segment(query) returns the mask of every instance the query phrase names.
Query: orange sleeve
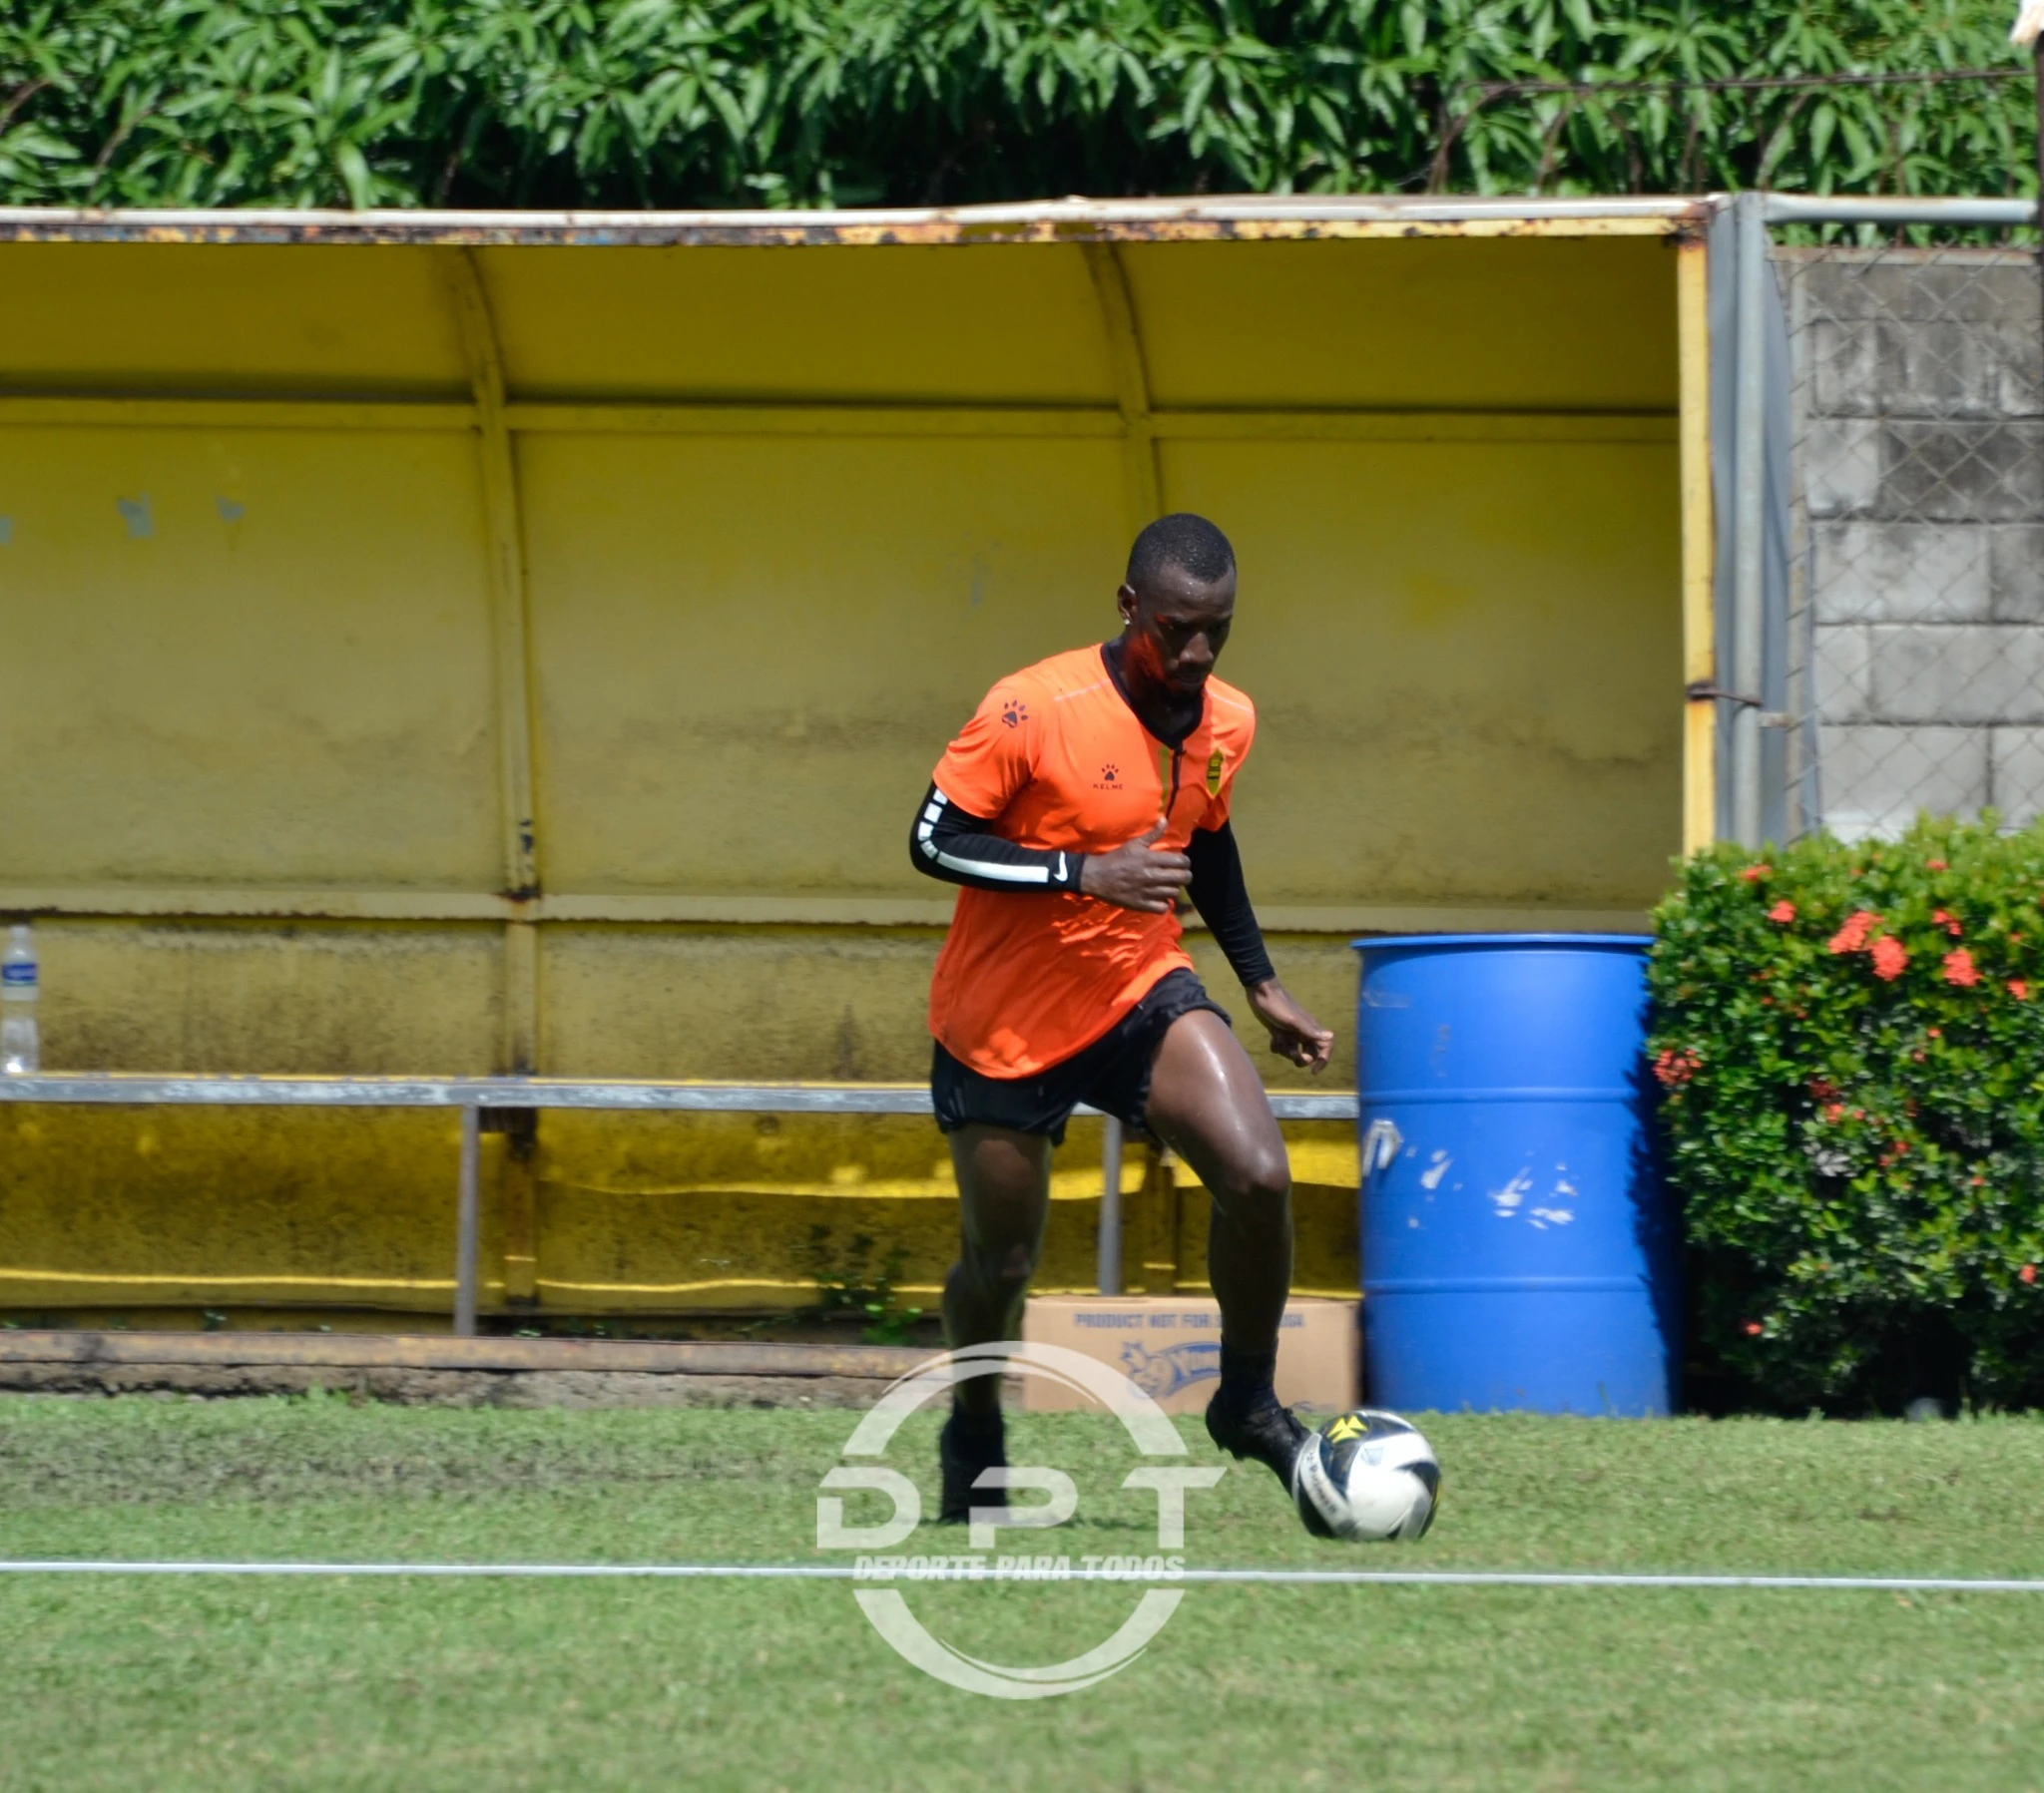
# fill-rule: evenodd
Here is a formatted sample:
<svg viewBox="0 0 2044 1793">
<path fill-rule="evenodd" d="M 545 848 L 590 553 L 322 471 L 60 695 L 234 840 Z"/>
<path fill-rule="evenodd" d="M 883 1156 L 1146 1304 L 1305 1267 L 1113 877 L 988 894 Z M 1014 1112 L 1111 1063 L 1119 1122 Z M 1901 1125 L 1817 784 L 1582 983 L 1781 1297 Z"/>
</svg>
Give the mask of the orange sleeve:
<svg viewBox="0 0 2044 1793">
<path fill-rule="evenodd" d="M 1040 697 L 1016 680 L 1008 679 L 994 685 L 966 725 L 949 745 L 933 772 L 933 780 L 945 797 L 966 813 L 989 819 L 998 817 L 1035 775 L 1041 730 L 1048 725 L 1047 706 Z"/>
</svg>

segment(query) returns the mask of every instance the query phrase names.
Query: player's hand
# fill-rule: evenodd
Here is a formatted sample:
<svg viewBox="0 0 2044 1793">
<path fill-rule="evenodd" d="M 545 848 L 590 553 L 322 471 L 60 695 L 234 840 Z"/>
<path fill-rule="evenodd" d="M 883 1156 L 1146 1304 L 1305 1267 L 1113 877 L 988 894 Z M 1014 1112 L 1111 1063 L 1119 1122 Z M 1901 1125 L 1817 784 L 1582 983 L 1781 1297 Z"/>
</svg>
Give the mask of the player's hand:
<svg viewBox="0 0 2044 1793">
<path fill-rule="evenodd" d="M 1328 1064 L 1333 1040 L 1332 1031 L 1322 1028 L 1275 978 L 1247 991 L 1251 1006 L 1271 1035 L 1273 1053 L 1317 1076 Z"/>
<path fill-rule="evenodd" d="M 1082 864 L 1079 883 L 1080 892 L 1117 906 L 1145 913 L 1166 913 L 1191 879 L 1191 862 L 1186 853 L 1154 846 L 1167 825 L 1161 818 L 1148 832 L 1107 853 L 1087 857 Z"/>
</svg>

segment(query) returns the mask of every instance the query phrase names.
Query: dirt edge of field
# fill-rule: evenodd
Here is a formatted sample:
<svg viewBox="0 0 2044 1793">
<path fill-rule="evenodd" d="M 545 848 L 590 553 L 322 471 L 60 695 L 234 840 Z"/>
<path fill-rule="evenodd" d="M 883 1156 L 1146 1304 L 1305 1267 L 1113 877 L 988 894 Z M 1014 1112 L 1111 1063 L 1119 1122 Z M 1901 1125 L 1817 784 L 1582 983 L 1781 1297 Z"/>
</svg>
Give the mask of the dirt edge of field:
<svg viewBox="0 0 2044 1793">
<path fill-rule="evenodd" d="M 317 1390 L 400 1404 L 468 1408 L 771 1408 L 860 1409 L 870 1406 L 889 1383 L 868 1378 L 696 1375 L 590 1371 L 493 1371 L 262 1366 L 0 1364 L 0 1392 L 86 1397 L 142 1394 L 205 1399 L 305 1394 Z"/>
<path fill-rule="evenodd" d="M 401 1404 L 477 1408 L 864 1408 L 897 1378 L 927 1362 L 931 1353 L 913 1348 L 770 1344 L 456 1338 L 394 1335 L 160 1333 L 0 1330 L 0 1392 L 89 1397 L 138 1394 L 207 1399 L 327 1392 Z"/>
</svg>

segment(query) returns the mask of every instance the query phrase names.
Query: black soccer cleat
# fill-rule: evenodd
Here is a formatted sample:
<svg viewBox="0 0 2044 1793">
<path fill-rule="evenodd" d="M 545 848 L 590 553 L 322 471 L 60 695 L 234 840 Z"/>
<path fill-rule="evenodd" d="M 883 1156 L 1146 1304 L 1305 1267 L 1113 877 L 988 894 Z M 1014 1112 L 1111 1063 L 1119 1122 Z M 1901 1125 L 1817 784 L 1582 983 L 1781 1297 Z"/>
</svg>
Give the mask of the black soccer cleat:
<svg viewBox="0 0 2044 1793">
<path fill-rule="evenodd" d="M 1311 1436 L 1310 1431 L 1267 1389 L 1245 1400 L 1231 1399 L 1225 1390 L 1217 1392 L 1205 1413 L 1208 1434 L 1217 1447 L 1232 1454 L 1238 1461 L 1253 1459 L 1267 1464 L 1290 1493 L 1292 1472 L 1299 1452 Z"/>
<path fill-rule="evenodd" d="M 1006 1467 L 1004 1423 L 998 1410 L 990 1416 L 972 1415 L 955 1408 L 940 1433 L 939 1451 L 942 1491 L 938 1521 L 942 1524 L 967 1524 L 974 1501 L 974 1482 L 987 1469 Z M 983 1505 L 1002 1505 L 999 1496 L 981 1501 Z"/>
</svg>

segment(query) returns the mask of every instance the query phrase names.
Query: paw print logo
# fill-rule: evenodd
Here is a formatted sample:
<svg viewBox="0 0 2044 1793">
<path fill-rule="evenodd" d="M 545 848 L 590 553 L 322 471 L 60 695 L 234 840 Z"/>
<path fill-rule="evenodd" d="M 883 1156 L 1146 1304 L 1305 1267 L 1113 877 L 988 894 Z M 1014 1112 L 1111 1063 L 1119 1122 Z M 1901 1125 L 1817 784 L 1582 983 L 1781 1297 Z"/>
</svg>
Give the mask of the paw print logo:
<svg viewBox="0 0 2044 1793">
<path fill-rule="evenodd" d="M 1103 764 L 1101 775 L 1104 782 L 1110 785 L 1118 783 L 1119 779 L 1119 767 L 1113 763 Z"/>
<path fill-rule="evenodd" d="M 1010 728 L 1017 727 L 1028 719 L 1028 712 L 1025 704 L 1017 699 L 1009 699 L 1004 703 L 1001 720 L 1004 725 Z"/>
</svg>

